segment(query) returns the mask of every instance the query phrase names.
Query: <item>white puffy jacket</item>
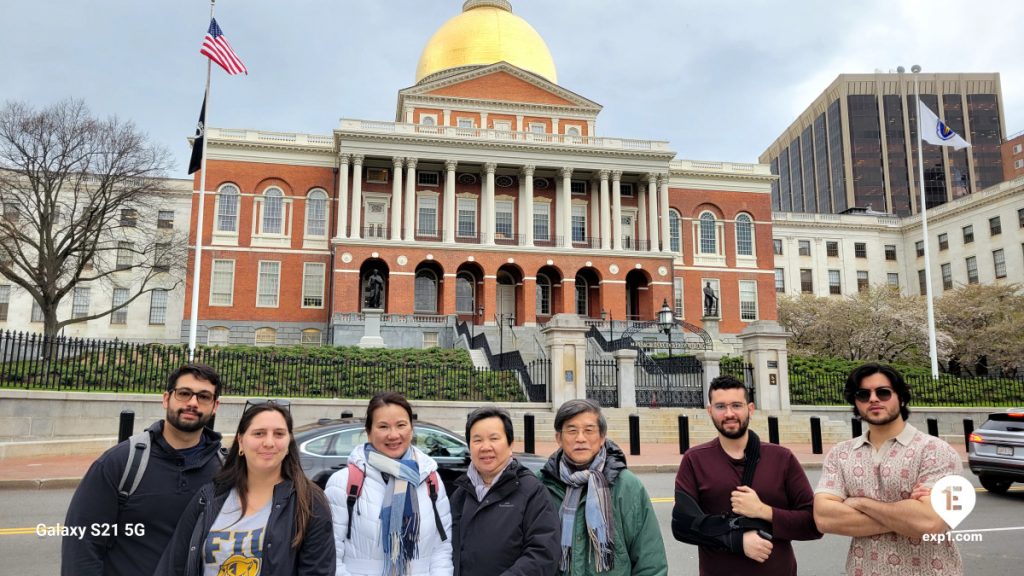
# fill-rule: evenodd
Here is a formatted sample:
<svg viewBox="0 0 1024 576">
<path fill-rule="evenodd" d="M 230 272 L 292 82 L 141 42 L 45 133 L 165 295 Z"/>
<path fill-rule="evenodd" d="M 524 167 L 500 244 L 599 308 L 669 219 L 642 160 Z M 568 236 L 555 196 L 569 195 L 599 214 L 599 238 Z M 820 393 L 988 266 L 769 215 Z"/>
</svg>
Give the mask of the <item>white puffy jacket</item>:
<svg viewBox="0 0 1024 576">
<path fill-rule="evenodd" d="M 347 466 L 330 477 L 325 490 L 332 511 L 337 559 L 337 576 L 379 576 L 384 570 L 383 546 L 380 539 L 380 514 L 384 494 L 385 484 L 379 471 L 367 464 L 364 445 L 359 445 L 350 453 L 348 461 L 364 470 L 365 476 L 362 491 L 353 509 L 354 520 L 350 539 L 345 539 L 349 522 L 346 493 L 348 478 Z M 409 576 L 450 576 L 454 573 L 452 556 L 450 503 L 442 484 L 435 505 L 449 540 L 442 541 L 435 525 L 434 514 L 426 480 L 429 474 L 437 469 L 437 462 L 413 446 L 420 473 L 420 481 L 416 489 L 420 518 L 420 530 L 417 557 L 411 561 Z"/>
</svg>

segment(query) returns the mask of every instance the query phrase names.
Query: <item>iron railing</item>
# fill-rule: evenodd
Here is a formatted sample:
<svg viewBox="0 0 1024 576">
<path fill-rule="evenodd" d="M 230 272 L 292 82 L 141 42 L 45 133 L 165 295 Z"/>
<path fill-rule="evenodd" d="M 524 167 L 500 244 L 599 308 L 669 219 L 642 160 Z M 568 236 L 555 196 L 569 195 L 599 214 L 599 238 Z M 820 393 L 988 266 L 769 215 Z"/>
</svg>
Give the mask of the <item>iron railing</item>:
<svg viewBox="0 0 1024 576">
<path fill-rule="evenodd" d="M 934 380 L 928 375 L 903 375 L 911 394 L 911 406 L 998 406 L 1019 407 L 1024 405 L 1024 377 L 959 377 L 941 373 L 939 379 Z M 791 403 L 797 405 L 847 405 L 843 395 L 846 377 L 839 375 L 818 375 L 811 377 L 803 375 L 795 375 L 791 372 L 789 376 L 789 387 Z"/>
<path fill-rule="evenodd" d="M 526 397 L 513 371 L 498 372 L 447 363 L 430 364 L 355 360 L 322 354 L 304 354 L 292 348 L 243 351 L 213 347 L 196 348 L 194 361 L 212 366 L 222 376 L 222 394 L 252 396 L 342 398 L 368 398 L 382 391 L 397 391 L 412 399 L 479 401 L 524 401 Z M 48 338 L 38 334 L 3 332 L 0 336 L 0 387 L 38 390 L 87 391 L 155 393 L 164 391 L 167 375 L 179 366 L 188 362 L 188 348 L 184 345 L 168 345 L 62 337 Z"/>
<path fill-rule="evenodd" d="M 588 399 L 595 400 L 603 407 L 619 407 L 619 373 L 617 361 L 613 360 L 586 360 L 586 395 Z"/>
</svg>

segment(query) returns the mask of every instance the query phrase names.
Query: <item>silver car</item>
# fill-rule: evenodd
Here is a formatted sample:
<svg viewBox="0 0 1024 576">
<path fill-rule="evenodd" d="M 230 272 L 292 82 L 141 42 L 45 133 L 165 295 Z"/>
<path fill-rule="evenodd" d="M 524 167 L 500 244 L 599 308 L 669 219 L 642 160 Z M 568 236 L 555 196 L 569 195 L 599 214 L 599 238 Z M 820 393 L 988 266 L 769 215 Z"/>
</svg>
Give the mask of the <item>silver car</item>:
<svg viewBox="0 0 1024 576">
<path fill-rule="evenodd" d="M 1008 490 L 1013 482 L 1024 482 L 1024 409 L 1013 409 L 1003 413 L 994 413 L 978 428 L 969 435 L 969 466 L 972 472 L 977 475 L 982 486 L 990 492 L 1002 494 Z"/>
</svg>

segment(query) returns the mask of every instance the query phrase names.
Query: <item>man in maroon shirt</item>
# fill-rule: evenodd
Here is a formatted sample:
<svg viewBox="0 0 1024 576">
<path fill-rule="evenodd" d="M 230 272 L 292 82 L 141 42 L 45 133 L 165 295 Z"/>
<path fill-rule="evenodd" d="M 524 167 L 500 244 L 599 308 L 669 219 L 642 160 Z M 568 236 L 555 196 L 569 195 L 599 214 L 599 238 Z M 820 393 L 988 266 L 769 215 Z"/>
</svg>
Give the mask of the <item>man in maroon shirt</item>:
<svg viewBox="0 0 1024 576">
<path fill-rule="evenodd" d="M 749 574 L 778 576 L 797 574 L 797 566 L 791 540 L 811 540 L 821 538 L 813 520 L 813 492 L 801 465 L 788 449 L 774 444 L 761 443 L 757 435 L 748 429 L 754 405 L 749 399 L 744 384 L 732 376 L 719 376 L 710 384 L 708 413 L 719 434 L 718 438 L 690 449 L 682 460 L 676 479 L 676 497 L 672 523 L 673 533 L 677 540 L 699 545 L 699 569 L 702 576 Z"/>
</svg>

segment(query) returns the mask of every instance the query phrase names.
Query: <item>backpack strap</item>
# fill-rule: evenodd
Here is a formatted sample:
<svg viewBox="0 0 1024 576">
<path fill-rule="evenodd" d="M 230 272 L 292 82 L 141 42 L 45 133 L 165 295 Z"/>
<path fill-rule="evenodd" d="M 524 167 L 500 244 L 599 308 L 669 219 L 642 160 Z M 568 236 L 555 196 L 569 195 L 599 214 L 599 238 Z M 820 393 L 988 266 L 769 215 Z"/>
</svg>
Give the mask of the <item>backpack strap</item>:
<svg viewBox="0 0 1024 576">
<path fill-rule="evenodd" d="M 118 487 L 118 497 L 120 505 L 124 506 L 128 499 L 138 487 L 147 467 L 151 449 L 151 437 L 148 429 L 129 437 L 129 452 L 126 466 Z"/>
<path fill-rule="evenodd" d="M 351 533 L 353 521 L 353 511 L 357 500 L 361 493 L 365 477 L 364 471 L 353 463 L 347 463 L 348 476 L 348 480 L 346 488 L 346 503 L 348 514 L 348 520 L 346 536 L 347 540 L 351 539 Z"/>
<path fill-rule="evenodd" d="M 442 541 L 447 541 L 448 537 L 444 528 L 437 509 L 437 501 L 440 482 L 436 470 L 430 473 L 427 478 L 428 492 L 432 505 L 434 515 L 435 525 Z"/>
</svg>

